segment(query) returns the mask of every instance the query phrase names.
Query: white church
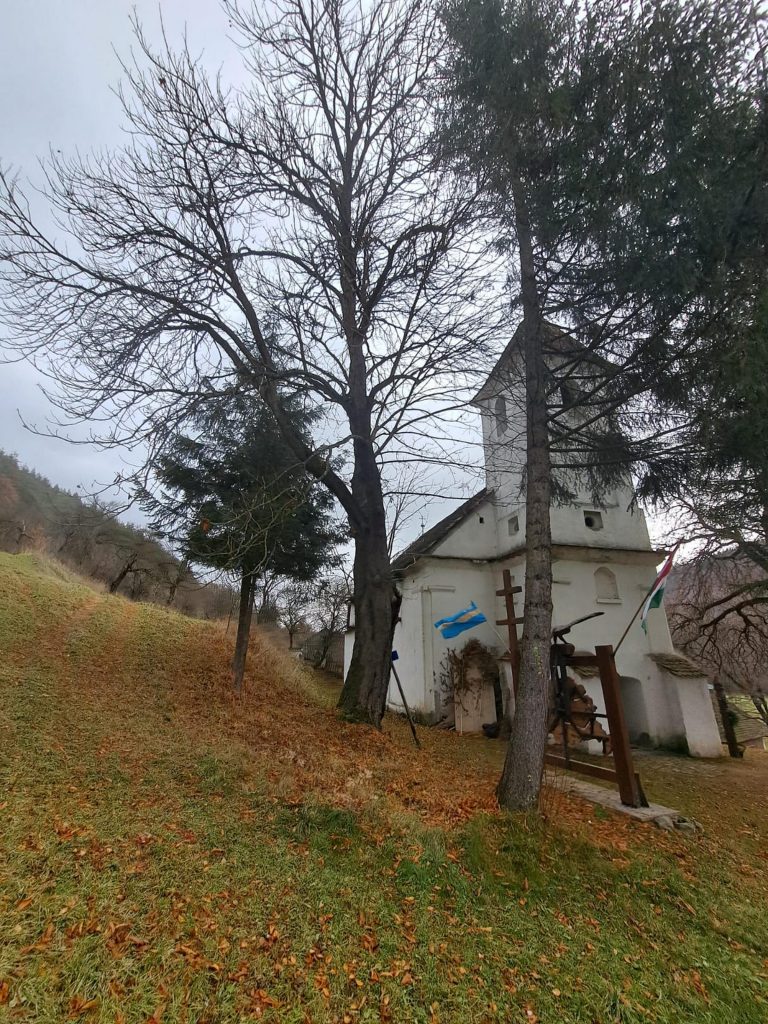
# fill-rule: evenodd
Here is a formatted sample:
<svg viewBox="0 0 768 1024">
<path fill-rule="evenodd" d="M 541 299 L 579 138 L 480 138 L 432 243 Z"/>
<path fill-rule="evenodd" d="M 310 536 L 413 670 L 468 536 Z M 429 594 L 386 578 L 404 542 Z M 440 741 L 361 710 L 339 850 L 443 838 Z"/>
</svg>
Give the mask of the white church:
<svg viewBox="0 0 768 1024">
<path fill-rule="evenodd" d="M 511 701 L 511 671 L 507 653 L 506 627 L 494 625 L 506 617 L 503 597 L 497 597 L 504 569 L 509 569 L 515 584 L 525 586 L 525 501 L 522 486 L 525 446 L 525 420 L 520 396 L 521 358 L 515 336 L 472 402 L 482 419 L 486 486 L 399 554 L 394 562 L 403 600 L 393 645 L 398 653 L 397 669 L 409 707 L 424 720 L 453 725 L 457 732 L 480 732 L 483 724 L 497 721 L 500 687 L 479 676 L 464 682 L 458 695 L 450 663 L 469 640 L 480 641 L 491 660 L 497 659 L 504 692 Z M 593 651 L 596 644 L 616 644 L 655 577 L 666 553 L 652 548 L 643 512 L 633 505 L 628 484 L 602 496 L 600 504 L 579 493 L 570 505 L 552 505 L 551 514 L 553 553 L 553 622 L 557 627 L 598 611 L 601 615 L 574 627 L 567 639 L 581 652 Z M 632 742 L 687 752 L 694 757 L 720 757 L 722 749 L 706 678 L 674 651 L 663 605 L 649 612 L 646 634 L 636 619 L 616 656 L 626 720 Z M 488 621 L 447 641 L 433 623 L 467 607 L 473 601 Z M 598 677 L 580 678 L 600 713 L 605 710 Z M 562 329 L 547 325 L 555 346 L 576 344 Z M 389 707 L 404 710 L 394 678 L 390 682 Z M 354 634 L 352 621 L 345 642 L 345 671 L 349 664 Z M 522 615 L 524 593 L 515 595 L 518 614 Z M 599 753 L 599 746 L 592 740 L 589 746 Z"/>
</svg>

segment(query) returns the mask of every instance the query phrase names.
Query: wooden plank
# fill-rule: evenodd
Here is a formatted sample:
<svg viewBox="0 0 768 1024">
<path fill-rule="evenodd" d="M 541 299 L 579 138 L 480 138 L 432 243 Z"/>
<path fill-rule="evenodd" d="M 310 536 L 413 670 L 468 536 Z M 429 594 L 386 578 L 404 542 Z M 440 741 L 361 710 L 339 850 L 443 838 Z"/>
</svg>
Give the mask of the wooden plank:
<svg viewBox="0 0 768 1024">
<path fill-rule="evenodd" d="M 524 617 L 517 617 L 512 620 L 513 624 L 524 624 Z M 508 619 L 503 620 L 496 620 L 496 624 L 501 626 L 510 624 Z"/>
<path fill-rule="evenodd" d="M 620 690 L 620 684 L 611 645 L 597 645 L 596 652 L 611 740 L 612 749 L 621 800 L 625 805 L 635 807 L 647 806 L 642 790 L 639 786 L 634 768 L 627 727 L 624 716 Z"/>
<path fill-rule="evenodd" d="M 504 569 L 502 574 L 503 588 L 497 592 L 497 596 L 503 596 L 505 604 L 506 622 L 508 633 L 511 670 L 512 674 L 513 692 L 516 700 L 518 691 L 521 658 L 516 624 L 518 620 L 515 605 L 514 594 L 521 592 L 522 588 L 513 586 L 511 580 L 511 573 L 509 569 Z"/>
<path fill-rule="evenodd" d="M 580 774 L 616 783 L 618 778 L 616 770 L 571 758 L 566 762 L 564 755 L 551 754 L 547 753 L 544 759 L 546 764 Z"/>
<path fill-rule="evenodd" d="M 569 758 L 568 763 L 562 755 L 552 754 L 546 754 L 544 759 L 545 763 L 555 767 L 592 777 L 615 783 L 617 782 L 617 775 L 615 769 L 606 768 L 602 766 Z M 642 806 L 648 806 L 642 787 L 639 774 L 635 771 L 635 780 L 643 800 Z"/>
</svg>

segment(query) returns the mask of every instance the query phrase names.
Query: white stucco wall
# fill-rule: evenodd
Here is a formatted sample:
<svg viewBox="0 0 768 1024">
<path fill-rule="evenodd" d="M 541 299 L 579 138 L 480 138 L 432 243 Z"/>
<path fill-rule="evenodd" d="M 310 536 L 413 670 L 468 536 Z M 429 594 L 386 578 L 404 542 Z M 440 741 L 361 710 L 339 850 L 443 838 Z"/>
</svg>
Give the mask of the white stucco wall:
<svg viewBox="0 0 768 1024">
<path fill-rule="evenodd" d="M 395 633 L 395 646 L 399 654 L 400 673 L 407 700 L 425 714 L 438 715 L 447 695 L 441 684 L 441 676 L 445 676 L 447 668 L 447 653 L 449 649 L 458 650 L 472 637 L 503 654 L 502 643 L 494 624 L 495 614 L 494 580 L 485 563 L 474 564 L 451 559 L 430 560 L 419 563 L 419 571 L 401 581 L 404 599 L 400 622 Z M 474 602 L 490 621 L 447 641 L 434 626 L 434 621 L 452 615 Z M 413 624 L 405 617 L 410 610 L 419 607 L 421 613 Z M 395 688 L 390 684 L 390 699 L 394 707 L 400 703 Z"/>
<path fill-rule="evenodd" d="M 441 688 L 440 675 L 445 673 L 447 649 L 459 650 L 472 636 L 501 655 L 506 649 L 506 627 L 495 627 L 495 620 L 505 618 L 503 599 L 494 594 L 502 585 L 502 569 L 509 568 L 516 584 L 524 586 L 524 561 L 521 556 L 493 563 L 449 558 L 426 558 L 419 561 L 401 583 L 403 599 L 394 645 L 399 655 L 397 666 L 409 706 L 430 719 L 438 718 L 447 695 Z M 647 635 L 636 619 L 615 658 L 621 679 L 627 725 L 632 739 L 677 747 L 685 741 L 691 754 L 703 757 L 719 757 L 722 750 L 705 679 L 676 678 L 659 667 L 648 655 L 673 651 L 664 608 L 650 611 Z M 592 562 L 577 558 L 557 558 L 553 567 L 554 624 L 561 625 L 597 610 L 603 615 L 574 627 L 568 638 L 580 650 L 593 650 L 597 644 L 616 644 L 656 574 L 653 556 L 636 553 L 637 563 L 620 562 L 618 553 L 594 552 Z M 464 608 L 474 601 L 490 621 L 449 641 L 444 639 L 432 623 Z M 484 721 L 494 721 L 493 697 L 489 687 L 479 707 L 461 709 L 456 717 L 463 731 L 478 731 Z M 613 601 L 598 598 L 594 573 L 603 566 L 615 574 L 619 597 Z M 601 713 L 605 710 L 598 678 L 581 680 Z M 402 711 L 402 703 L 393 678 L 389 692 L 389 705 Z M 349 634 L 345 650 L 345 670 L 350 659 L 353 634 Z M 517 609 L 522 612 L 524 592 L 516 596 Z M 469 523 L 465 533 L 483 534 Z"/>
<path fill-rule="evenodd" d="M 441 542 L 433 549 L 432 554 L 435 558 L 446 557 L 468 559 L 492 559 L 497 553 L 497 536 L 496 513 L 493 502 L 489 500 L 484 502 L 476 509 Z"/>
<path fill-rule="evenodd" d="M 444 702 L 439 676 L 445 672 L 447 649 L 460 650 L 471 637 L 502 654 L 506 649 L 506 627 L 495 627 L 495 620 L 505 618 L 504 600 L 494 595 L 502 584 L 502 570 L 508 567 L 517 584 L 524 585 L 525 508 L 521 487 L 525 448 L 525 417 L 519 397 L 520 371 L 514 368 L 494 375 L 475 400 L 482 419 L 487 486 L 496 493 L 472 512 L 407 572 L 401 582 L 403 601 L 393 644 L 399 655 L 397 667 L 409 705 L 427 718 L 439 717 Z M 597 644 L 616 645 L 657 573 L 644 515 L 638 508 L 630 509 L 631 489 L 627 486 L 614 489 L 596 507 L 586 493 L 578 493 L 573 505 L 552 507 L 554 624 L 561 625 L 598 610 L 602 616 L 575 627 L 568 639 L 579 649 L 592 651 Z M 625 710 L 631 737 L 674 746 L 685 740 L 691 753 L 701 756 L 719 756 L 722 748 L 704 679 L 678 679 L 659 667 L 649 655 L 674 651 L 664 609 L 650 611 L 647 635 L 636 619 L 615 658 L 621 678 Z M 432 623 L 461 610 L 474 601 L 490 621 L 449 641 L 443 639 Z M 494 706 L 486 693 L 480 706 L 463 716 L 463 728 L 479 730 L 482 721 L 494 721 Z M 619 595 L 614 599 L 598 598 L 594 573 L 602 567 L 614 574 Z M 605 709 L 598 679 L 582 681 L 601 712 Z M 584 520 L 588 511 L 600 511 L 602 528 L 592 530 Z M 402 702 L 393 679 L 389 689 L 389 706 L 401 710 Z M 500 426 L 496 414 L 496 400 L 505 397 L 506 426 Z M 350 661 L 353 631 L 345 643 L 345 673 Z M 517 515 L 518 531 L 510 532 L 509 519 Z M 516 597 L 517 610 L 522 613 L 524 593 Z"/>
</svg>

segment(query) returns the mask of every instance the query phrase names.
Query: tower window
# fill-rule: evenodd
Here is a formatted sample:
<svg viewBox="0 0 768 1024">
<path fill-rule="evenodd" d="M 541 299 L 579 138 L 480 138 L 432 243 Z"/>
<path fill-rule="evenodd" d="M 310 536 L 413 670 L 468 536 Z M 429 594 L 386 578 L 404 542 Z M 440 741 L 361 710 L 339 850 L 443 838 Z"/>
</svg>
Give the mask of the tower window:
<svg viewBox="0 0 768 1024">
<path fill-rule="evenodd" d="M 519 525 L 519 518 L 516 514 L 508 519 L 508 531 L 509 535 L 514 535 L 518 533 L 520 528 Z"/>
<path fill-rule="evenodd" d="M 594 575 L 596 598 L 599 601 L 605 601 L 612 602 L 620 600 L 616 578 L 614 573 L 609 569 L 605 567 L 600 567 L 595 571 Z"/>
<path fill-rule="evenodd" d="M 591 510 L 584 510 L 584 524 L 590 529 L 596 531 L 603 529 L 603 522 L 602 515 L 599 511 Z"/>
<path fill-rule="evenodd" d="M 508 418 L 506 401 L 503 396 L 499 396 L 496 400 L 494 408 L 495 419 L 497 434 L 501 435 L 505 433 L 508 427 Z"/>
</svg>

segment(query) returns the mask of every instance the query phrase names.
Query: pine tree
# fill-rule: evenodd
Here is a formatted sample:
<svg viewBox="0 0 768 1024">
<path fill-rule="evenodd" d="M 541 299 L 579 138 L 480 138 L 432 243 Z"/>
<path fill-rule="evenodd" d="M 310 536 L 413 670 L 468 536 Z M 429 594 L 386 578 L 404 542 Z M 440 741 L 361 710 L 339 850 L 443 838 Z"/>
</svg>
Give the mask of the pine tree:
<svg viewBox="0 0 768 1024">
<path fill-rule="evenodd" d="M 240 589 L 237 637 L 233 661 L 233 684 L 236 691 L 241 690 L 249 639 L 257 580 L 268 575 L 282 575 L 297 581 L 310 581 L 333 560 L 334 547 L 341 537 L 331 515 L 333 503 L 331 495 L 307 474 L 291 450 L 267 406 L 243 394 L 202 404 L 190 425 L 194 431 L 174 434 L 168 440 L 153 470 L 158 486 L 153 493 L 143 492 L 142 505 L 152 516 L 152 526 L 179 545 L 186 559 L 238 576 Z M 306 435 L 312 416 L 286 399 L 294 430 Z"/>
<path fill-rule="evenodd" d="M 549 655 L 552 610 L 550 506 L 556 494 L 555 469 L 568 481 L 588 472 L 598 486 L 600 472 L 629 474 L 630 466 L 670 474 L 676 465 L 662 436 L 671 424 L 648 408 L 647 395 L 661 393 L 701 335 L 705 316 L 714 316 L 727 300 L 718 294 L 716 272 L 733 223 L 731 174 L 742 180 L 738 165 L 740 142 L 754 115 L 746 54 L 753 31 L 751 15 L 735 2 L 659 0 L 643 5 L 616 0 L 600 0 L 587 6 L 555 0 L 451 0 L 441 9 L 450 44 L 446 73 L 449 91 L 439 148 L 460 174 L 482 182 L 488 209 L 499 225 L 499 245 L 510 252 L 515 305 L 522 319 L 521 342 L 526 418 L 526 576 L 521 678 L 508 753 L 498 792 L 501 805 L 515 810 L 535 806 L 541 784 L 550 680 Z M 578 338 L 577 350 L 562 359 L 548 347 L 547 321 L 565 319 Z M 554 396 L 577 380 L 578 400 L 557 403 Z M 575 421 L 576 404 L 589 411 Z"/>
</svg>

